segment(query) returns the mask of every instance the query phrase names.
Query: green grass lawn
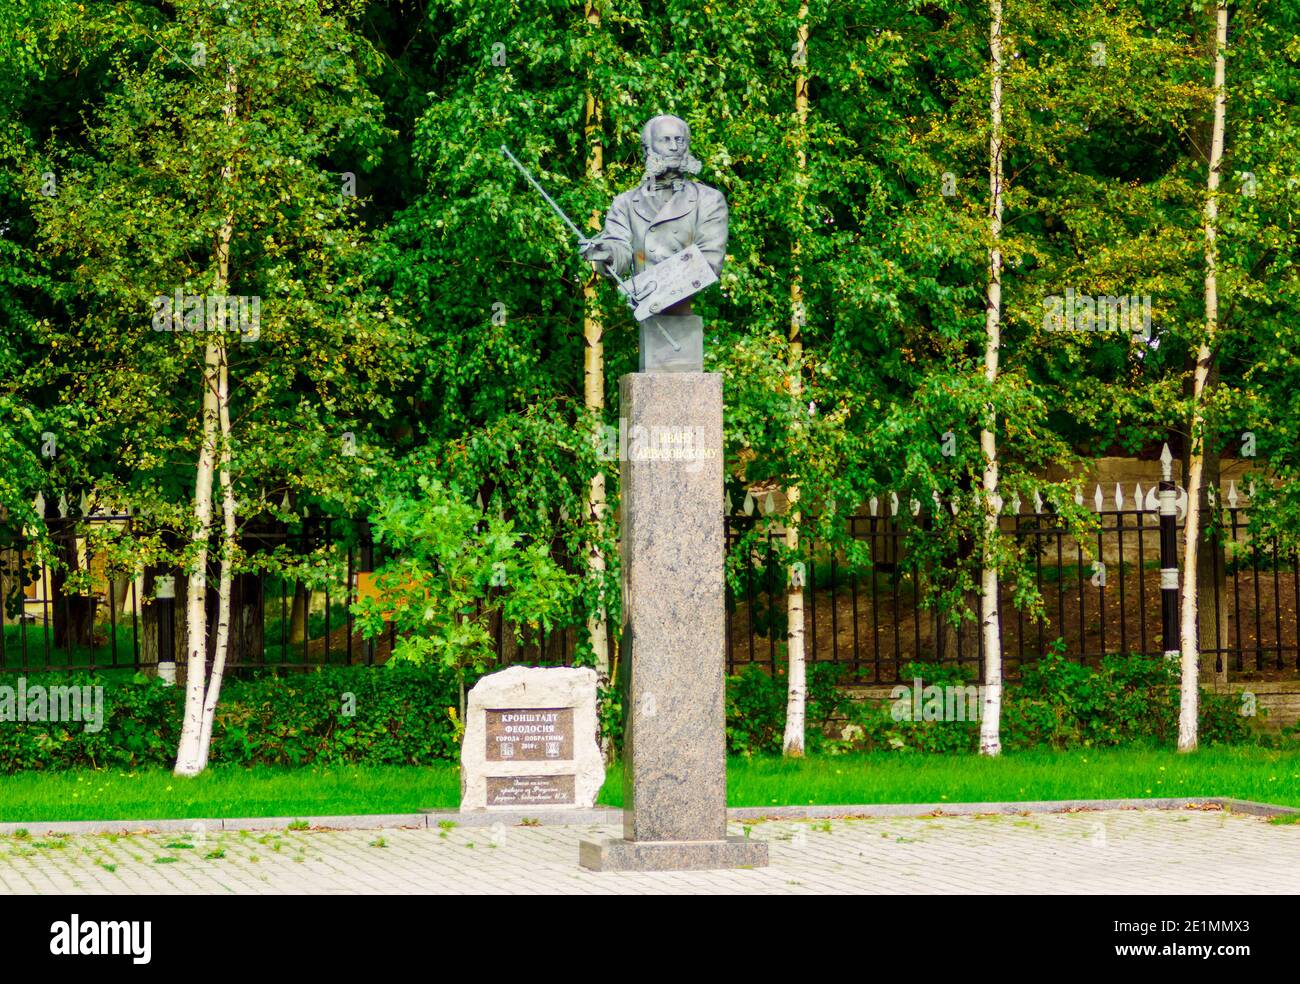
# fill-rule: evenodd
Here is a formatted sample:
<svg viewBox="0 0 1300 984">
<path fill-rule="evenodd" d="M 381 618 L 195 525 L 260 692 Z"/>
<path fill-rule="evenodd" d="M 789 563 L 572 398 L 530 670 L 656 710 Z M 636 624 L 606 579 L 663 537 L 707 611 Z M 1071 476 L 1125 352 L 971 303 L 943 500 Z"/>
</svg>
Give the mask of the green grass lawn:
<svg viewBox="0 0 1300 984">
<path fill-rule="evenodd" d="M 1200 796 L 1223 796 L 1300 807 L 1300 751 L 1280 751 L 1251 747 L 1204 749 L 1192 754 L 1135 749 L 1067 751 L 1033 750 L 1006 753 L 996 760 L 973 755 L 904 755 L 893 753 L 786 760 L 775 758 L 730 761 L 727 801 L 733 806 L 900 803 L 923 803 Z"/>
<path fill-rule="evenodd" d="M 1008 753 L 996 761 L 972 756 L 862 755 L 803 759 L 731 759 L 727 800 L 733 806 L 971 802 L 1183 796 L 1224 796 L 1300 807 L 1300 753 L 1253 748 L 1223 748 L 1183 756 L 1170 751 L 1128 750 Z M 427 767 L 348 767 L 293 769 L 218 767 L 194 780 L 178 780 L 162 769 L 131 773 L 108 770 L 42 774 L 29 773 L 0 777 L 0 821 L 334 815 L 411 812 L 421 809 L 455 809 L 459 802 L 459 767 L 450 764 Z M 612 772 L 599 800 L 603 805 L 623 805 L 618 772 Z"/>
<path fill-rule="evenodd" d="M 121 819 L 218 818 L 411 812 L 427 808 L 453 808 L 459 805 L 459 767 L 450 764 L 422 767 L 247 768 L 236 766 L 214 767 L 193 780 L 176 779 L 168 770 L 154 769 L 135 772 L 78 770 L 58 773 L 23 773 L 0 777 L 0 821 Z"/>
</svg>

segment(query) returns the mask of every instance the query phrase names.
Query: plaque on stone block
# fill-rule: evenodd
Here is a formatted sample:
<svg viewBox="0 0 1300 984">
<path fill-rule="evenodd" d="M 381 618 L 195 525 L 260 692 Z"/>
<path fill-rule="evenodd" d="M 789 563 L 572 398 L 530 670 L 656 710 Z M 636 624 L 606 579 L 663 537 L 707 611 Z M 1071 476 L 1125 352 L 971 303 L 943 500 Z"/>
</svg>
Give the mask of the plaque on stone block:
<svg viewBox="0 0 1300 984">
<path fill-rule="evenodd" d="M 466 730 L 461 750 L 462 810 L 558 809 L 591 808 L 604 781 L 604 764 L 597 738 L 596 671 L 587 668 L 516 666 L 485 676 L 469 691 L 466 708 Z"/>
<path fill-rule="evenodd" d="M 486 709 L 486 761 L 547 761 L 556 760 L 571 761 L 574 755 L 573 708 Z"/>
<path fill-rule="evenodd" d="M 503 777 L 493 776 L 487 777 L 487 806 L 575 806 L 575 775 L 562 775 L 536 775 Z"/>
</svg>

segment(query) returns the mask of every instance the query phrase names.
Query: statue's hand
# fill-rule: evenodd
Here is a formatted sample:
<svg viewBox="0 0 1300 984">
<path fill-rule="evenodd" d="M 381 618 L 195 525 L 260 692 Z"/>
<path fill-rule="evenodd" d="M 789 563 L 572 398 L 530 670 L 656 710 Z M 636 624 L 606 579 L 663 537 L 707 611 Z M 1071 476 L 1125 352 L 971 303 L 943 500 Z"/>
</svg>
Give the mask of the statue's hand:
<svg viewBox="0 0 1300 984">
<path fill-rule="evenodd" d="M 609 246 L 598 241 L 587 240 L 581 245 L 580 250 L 581 254 L 584 259 L 594 263 L 600 271 L 608 275 L 614 260 L 613 253 Z"/>
</svg>

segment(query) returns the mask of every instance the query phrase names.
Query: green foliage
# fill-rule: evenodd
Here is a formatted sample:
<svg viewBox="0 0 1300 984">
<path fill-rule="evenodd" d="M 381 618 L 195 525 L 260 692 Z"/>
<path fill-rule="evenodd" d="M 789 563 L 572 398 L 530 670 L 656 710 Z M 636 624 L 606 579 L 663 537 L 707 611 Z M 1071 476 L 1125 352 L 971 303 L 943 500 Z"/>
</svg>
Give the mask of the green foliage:
<svg viewBox="0 0 1300 984">
<path fill-rule="evenodd" d="M 420 764 L 458 761 L 461 736 L 456 711 L 461 692 L 457 672 L 436 662 L 421 666 L 401 661 L 383 668 L 324 668 L 316 672 L 228 680 L 214 725 L 213 764 L 294 766 Z M 1161 660 L 1135 656 L 1110 659 L 1100 671 L 1083 670 L 1055 656 L 1004 692 L 1004 733 L 1008 748 L 1075 748 L 1139 744 L 1171 747 L 1176 734 L 1177 682 Z M 105 685 L 105 721 L 101 732 L 86 732 L 80 723 L 7 722 L 0 729 L 0 774 L 94 767 L 170 767 L 179 733 L 183 693 L 142 676 L 132 683 L 114 683 L 86 674 L 41 674 L 40 685 Z M 827 663 L 809 666 L 807 747 L 810 754 L 871 750 L 958 753 L 976 750 L 978 723 L 970 721 L 909 721 L 890 713 L 896 704 L 854 701 L 840 669 Z M 773 755 L 781 752 L 786 695 L 785 678 L 753 667 L 727 680 L 727 749 L 732 755 Z M 1245 744 L 1255 741 L 1234 697 L 1201 691 L 1201 744 Z M 619 750 L 623 727 L 621 690 L 602 688 L 602 734 Z M 928 686 L 968 685 L 970 675 L 953 667 L 913 664 L 904 671 Z M 347 693 L 355 697 L 355 715 L 344 714 Z M 466 667 L 465 683 L 473 684 L 477 673 Z"/>
<path fill-rule="evenodd" d="M 0 193 L 19 210 L 15 256 L 30 279 L 17 294 L 21 375 L 0 354 L 0 379 L 37 405 L 31 410 L 0 395 L 0 453 L 17 465 L 12 477 L 27 486 L 0 494 L 29 502 L 38 487 L 54 502 L 65 488 L 73 504 L 88 490 L 97 505 L 136 506 L 135 560 L 153 561 L 169 552 L 153 531 L 189 529 L 206 348 L 224 348 L 231 368 L 232 478 L 240 518 L 278 512 L 282 499 L 347 516 L 360 512 L 385 461 L 384 436 L 405 332 L 367 272 L 374 256 L 357 198 L 340 193 L 341 172 L 365 172 L 390 134 L 381 122 L 382 108 L 363 80 L 378 69 L 377 53 L 354 32 L 361 5 L 345 0 L 252 0 L 224 6 L 185 0 L 175 4 L 52 4 L 21 31 L 40 57 L 24 66 L 34 86 L 18 84 L 0 95 L 21 125 L 0 142 Z M 179 293 L 201 298 L 213 295 L 257 300 L 258 322 L 238 333 L 187 317 L 160 326 L 156 300 Z M 71 93 L 57 120 L 42 119 L 53 77 L 83 67 L 92 82 Z M 55 435 L 59 452 L 39 460 L 45 475 L 32 476 L 31 460 L 43 431 Z M 229 229 L 229 254 L 215 246 L 221 229 Z M 57 193 L 45 194 L 45 174 L 57 180 Z"/>
<path fill-rule="evenodd" d="M 784 666 L 779 663 L 777 674 L 770 674 L 755 666 L 728 678 L 726 696 L 726 730 L 728 751 L 735 755 L 778 754 L 782 751 L 787 694 Z M 831 664 L 813 662 L 807 666 L 806 735 L 806 752 L 814 754 L 832 747 L 827 737 L 833 722 L 850 712 L 852 701 L 841 685 L 842 669 Z"/>
<path fill-rule="evenodd" d="M 381 634 L 389 622 L 399 635 L 392 660 L 441 666 L 460 678 L 467 669 L 481 674 L 496 659 L 490 620 L 497 613 L 511 626 L 551 629 L 571 611 L 582 577 L 566 573 L 551 557 L 550 544 L 525 537 L 510 519 L 485 514 L 434 478 L 419 477 L 417 498 L 391 498 L 373 520 L 375 543 L 390 548 L 393 558 L 379 567 L 377 581 L 380 597 L 366 599 L 352 606 L 362 632 L 370 637 Z"/>
<path fill-rule="evenodd" d="M 1242 703 L 1238 695 L 1229 693 L 1217 693 L 1201 688 L 1198 699 L 1198 743 L 1206 745 L 1232 745 L 1248 743 L 1257 739 L 1250 727 L 1249 719 L 1242 714 Z M 1260 736 L 1258 740 L 1268 744 L 1274 744 L 1274 738 Z M 1283 733 L 1280 744 L 1285 745 L 1289 738 Z"/>
<path fill-rule="evenodd" d="M 852 704 L 832 749 L 839 752 L 861 749 L 935 753 L 968 753 L 978 748 L 978 722 L 974 718 L 971 698 L 974 693 L 970 671 L 963 667 L 914 662 L 904 667 L 902 676 L 910 682 L 893 687 L 889 703 Z M 943 709 L 944 719 L 931 720 L 930 708 Z M 947 699 L 948 688 L 954 688 L 952 701 Z M 947 719 L 949 713 L 961 719 Z"/>
<path fill-rule="evenodd" d="M 602 737 L 616 752 L 621 752 L 625 730 L 624 691 L 619 682 L 613 680 L 599 688 L 598 697 L 599 730 Z"/>
<path fill-rule="evenodd" d="M 586 436 L 618 412 L 615 378 L 635 365 L 633 324 L 606 284 L 590 305 L 568 235 L 497 153 L 507 142 L 580 224 L 640 178 L 639 128 L 652 112 L 686 117 L 705 180 L 731 202 L 731 239 L 719 286 L 701 297 L 709 369 L 725 375 L 728 484 L 738 500 L 750 482 L 800 488 L 801 514 L 761 518 L 734 549 L 731 569 L 781 523 L 860 564 L 865 541 L 845 542 L 843 517 L 894 491 L 920 598 L 960 618 L 980 565 L 991 560 L 1021 610 L 1038 602 L 1026 538 L 1001 537 L 981 551 L 979 425 L 994 415 L 1003 500 L 1039 491 L 1077 531 L 1089 522 L 1057 475 L 1077 472 L 1079 456 L 1138 451 L 1188 431 L 1187 372 L 1204 329 L 1204 236 L 1211 4 L 1030 0 L 1005 6 L 1003 292 L 1000 379 L 989 384 L 982 371 L 988 253 L 988 8 L 978 3 L 809 4 L 807 50 L 792 61 L 799 4 L 524 0 L 243 0 L 234 4 L 10 0 L 0 14 L 0 523 L 41 533 L 29 506 L 37 490 L 151 509 L 116 551 L 125 568 L 173 552 L 158 531 L 186 529 L 193 487 L 204 335 L 151 330 L 151 298 L 216 288 L 215 231 L 233 222 L 229 292 L 263 298 L 260 338 L 231 346 L 233 479 L 241 518 L 279 513 L 282 499 L 339 517 L 373 510 L 416 558 L 386 568 L 407 656 L 467 668 L 484 664 L 483 611 L 512 609 L 559 628 L 617 614 L 616 469 L 595 455 Z M 1220 321 L 1206 428 L 1219 448 L 1249 430 L 1278 486 L 1262 481 L 1252 525 L 1290 545 L 1300 542 L 1300 369 L 1297 364 L 1300 144 L 1300 14 L 1293 0 L 1259 0 L 1231 8 L 1226 166 L 1218 199 Z M 1164 737 L 1118 669 L 1090 683 L 1049 662 L 1017 725 L 1036 740 L 1105 742 L 1118 733 Z M 1044 298 L 1075 292 L 1152 296 L 1154 343 L 1118 333 L 1045 331 Z M 771 748 L 782 701 L 752 680 L 737 698 L 764 724 L 734 735 L 735 748 Z M 603 417 L 585 410 L 583 315 L 604 324 Z M 486 528 L 446 500 L 434 517 L 418 477 L 482 505 Z M 893 722 L 887 733 L 907 748 L 938 740 L 921 722 Z M 913 522 L 906 504 L 936 495 L 964 508 Z M 804 292 L 801 353 L 789 344 L 791 283 Z M 1096 709 L 1109 693 L 1125 703 L 1082 726 L 1060 700 Z M 780 639 L 786 612 L 778 605 L 752 613 L 757 629 Z M 485 591 L 481 577 L 496 562 L 512 566 L 508 592 Z M 594 518 L 583 497 L 603 475 L 611 508 Z M 1234 719 L 1208 697 L 1206 728 L 1230 736 Z M 794 78 L 808 77 L 808 122 L 792 117 Z M 778 541 L 770 564 L 779 589 L 793 560 Z M 579 576 L 593 544 L 606 560 L 604 578 Z M 342 173 L 359 177 L 359 197 L 339 193 Z M 42 455 L 44 433 L 58 436 L 58 456 Z M 230 82 L 239 92 L 233 119 L 224 114 Z M 415 529 L 434 532 L 437 548 L 420 548 Z"/>
<path fill-rule="evenodd" d="M 739 674 L 728 678 L 726 696 L 726 731 L 728 752 L 735 754 L 779 754 L 781 750 L 785 712 L 786 690 L 784 676 L 769 674 L 756 667 L 751 667 Z"/>
<path fill-rule="evenodd" d="M 612 624 L 617 624 L 621 594 L 618 588 L 617 503 L 612 501 L 600 519 L 590 518 L 586 498 L 590 477 L 611 466 L 601 460 L 590 417 L 567 400 L 554 400 L 497 418 L 467 437 L 450 439 L 412 453 L 384 481 L 379 501 L 395 504 L 399 511 L 407 509 L 404 504 L 428 498 L 425 480 L 463 491 L 464 498 L 474 500 L 484 513 L 509 522 L 523 544 L 550 544 L 550 554 L 568 575 L 563 600 L 553 594 L 545 611 L 556 627 L 578 629 L 574 660 L 581 665 L 595 661 L 585 627 L 590 616 L 604 611 Z M 606 559 L 605 577 L 577 577 L 593 544 Z M 514 563 L 509 582 L 516 590 L 533 573 L 525 566 Z M 546 593 L 553 587 L 539 583 L 526 589 Z M 542 563 L 537 569 L 542 574 L 553 575 L 553 568 Z"/>
<path fill-rule="evenodd" d="M 1074 748 L 1109 747 L 1134 744 L 1171 748 L 1177 736 L 1178 672 L 1160 656 L 1108 656 L 1095 671 L 1067 661 L 1059 647 L 1035 665 L 1026 667 L 1021 682 L 1004 687 L 1002 734 L 1006 748 Z M 907 683 L 894 688 L 888 701 L 853 701 L 842 688 L 834 666 L 813 663 L 809 668 L 808 750 L 836 753 L 877 750 L 952 754 L 975 752 L 978 747 L 978 699 L 970 670 L 958 666 L 912 663 L 902 670 Z M 785 678 L 752 668 L 728 680 L 727 729 L 729 751 L 740 754 L 779 754 L 785 719 Z M 1247 744 L 1256 740 L 1235 696 L 1200 690 L 1200 740 L 1202 744 Z M 926 703 L 937 712 L 931 720 Z"/>
<path fill-rule="evenodd" d="M 443 668 L 398 665 L 382 668 L 326 668 L 313 673 L 227 680 L 214 724 L 211 757 L 213 764 L 301 766 L 312 764 L 425 764 L 459 759 L 459 745 L 450 713 L 459 699 L 457 678 Z M 40 685 L 105 686 L 104 727 L 99 732 L 87 732 L 81 723 L 6 722 L 0 729 L 0 773 L 112 767 L 171 767 L 180 730 L 184 691 L 152 680 L 119 685 L 86 674 L 41 674 Z M 355 696 L 355 715 L 346 715 L 344 694 Z"/>
<path fill-rule="evenodd" d="M 1026 667 L 1020 686 L 1008 688 L 1003 713 L 1003 732 L 1010 747 L 1105 747 L 1137 742 L 1163 747 L 1172 745 L 1177 736 L 1178 698 L 1178 667 L 1161 656 L 1107 655 L 1097 671 L 1069 662 L 1060 646 L 1032 667 Z M 1239 712 L 1239 703 L 1229 695 L 1213 694 L 1202 687 L 1200 694 L 1199 742 L 1203 744 L 1239 744 L 1250 740 L 1248 721 Z"/>
</svg>

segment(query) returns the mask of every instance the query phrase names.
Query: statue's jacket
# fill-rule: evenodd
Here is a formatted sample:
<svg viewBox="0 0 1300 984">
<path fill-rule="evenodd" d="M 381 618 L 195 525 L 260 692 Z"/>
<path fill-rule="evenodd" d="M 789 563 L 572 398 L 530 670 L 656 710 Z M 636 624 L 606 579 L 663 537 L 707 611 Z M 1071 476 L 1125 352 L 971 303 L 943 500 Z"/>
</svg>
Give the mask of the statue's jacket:
<svg viewBox="0 0 1300 984">
<path fill-rule="evenodd" d="M 725 256 L 728 224 L 728 207 L 724 195 L 716 189 L 686 178 L 682 185 L 662 207 L 657 207 L 648 190 L 648 181 L 616 197 L 609 208 L 600 241 L 609 247 L 614 258 L 614 266 L 621 277 L 638 273 L 665 260 L 694 243 L 715 272 L 719 272 Z"/>
</svg>

